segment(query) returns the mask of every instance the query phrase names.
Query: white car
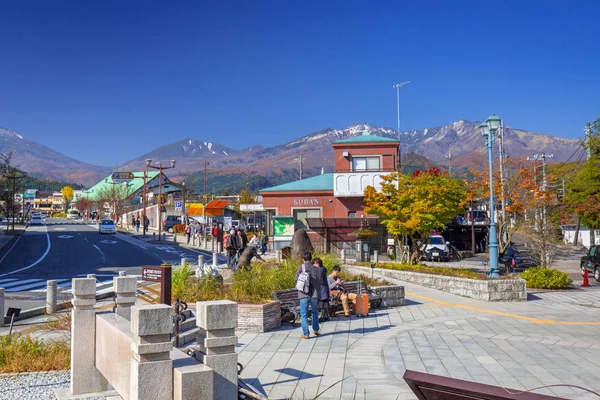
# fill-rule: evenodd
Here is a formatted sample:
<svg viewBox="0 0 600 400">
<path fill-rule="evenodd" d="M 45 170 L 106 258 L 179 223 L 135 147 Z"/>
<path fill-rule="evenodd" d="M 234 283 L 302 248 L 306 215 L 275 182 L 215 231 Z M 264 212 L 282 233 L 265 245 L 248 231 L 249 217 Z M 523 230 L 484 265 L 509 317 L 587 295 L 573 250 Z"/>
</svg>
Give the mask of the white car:
<svg viewBox="0 0 600 400">
<path fill-rule="evenodd" d="M 30 221 L 30 225 L 42 225 L 43 223 L 43 221 L 41 217 L 35 215 L 31 217 Z"/>
<path fill-rule="evenodd" d="M 429 243 L 422 247 L 423 258 L 427 260 L 436 261 L 449 261 L 451 251 L 450 246 L 450 242 L 445 241 L 442 235 L 436 234 L 431 234 L 429 237 Z"/>
<path fill-rule="evenodd" d="M 114 223 L 115 222 L 110 219 L 103 219 L 100 221 L 99 228 L 99 233 L 102 234 L 106 233 L 111 234 L 116 234 L 116 228 Z"/>
</svg>

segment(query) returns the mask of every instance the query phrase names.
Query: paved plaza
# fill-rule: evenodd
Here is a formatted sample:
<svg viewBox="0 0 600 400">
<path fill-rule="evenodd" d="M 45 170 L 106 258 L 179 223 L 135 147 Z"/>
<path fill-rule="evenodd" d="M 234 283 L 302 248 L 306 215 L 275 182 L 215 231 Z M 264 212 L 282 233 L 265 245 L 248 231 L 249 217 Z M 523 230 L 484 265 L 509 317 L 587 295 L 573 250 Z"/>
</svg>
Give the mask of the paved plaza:
<svg viewBox="0 0 600 400">
<path fill-rule="evenodd" d="M 519 391 L 560 384 L 579 386 L 591 390 L 600 391 L 600 383 L 597 377 L 600 367 L 600 286 L 559 292 L 530 291 L 527 303 L 487 303 L 385 278 L 391 282 L 405 284 L 407 306 L 377 310 L 366 318 L 335 318 L 323 324 L 320 337 L 300 340 L 300 327 L 292 328 L 287 323 L 279 330 L 263 334 L 239 333 L 239 361 L 246 367 L 241 376 L 272 399 L 311 399 L 321 393 L 320 399 L 417 399 L 401 377 L 407 369 L 499 386 Z M 571 399 L 598 399 L 596 395 L 574 387 L 554 386 L 534 391 Z"/>
</svg>

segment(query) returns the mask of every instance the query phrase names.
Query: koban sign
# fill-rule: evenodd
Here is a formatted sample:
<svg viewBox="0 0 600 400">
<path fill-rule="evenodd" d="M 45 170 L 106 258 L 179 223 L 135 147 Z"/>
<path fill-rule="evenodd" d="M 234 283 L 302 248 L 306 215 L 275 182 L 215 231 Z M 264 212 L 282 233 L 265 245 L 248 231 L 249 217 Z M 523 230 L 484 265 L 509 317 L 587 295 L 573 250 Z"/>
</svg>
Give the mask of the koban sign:
<svg viewBox="0 0 600 400">
<path fill-rule="evenodd" d="M 305 206 L 309 205 L 311 206 L 320 204 L 320 200 L 316 198 L 297 198 L 293 199 L 293 205 L 296 206 Z"/>
</svg>

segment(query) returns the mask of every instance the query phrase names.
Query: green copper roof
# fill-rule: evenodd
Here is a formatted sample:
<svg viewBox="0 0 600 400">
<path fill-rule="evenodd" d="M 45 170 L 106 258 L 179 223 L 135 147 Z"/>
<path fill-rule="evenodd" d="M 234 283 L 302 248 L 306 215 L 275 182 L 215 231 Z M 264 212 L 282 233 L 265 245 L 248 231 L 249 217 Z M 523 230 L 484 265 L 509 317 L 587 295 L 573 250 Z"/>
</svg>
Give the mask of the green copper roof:
<svg viewBox="0 0 600 400">
<path fill-rule="evenodd" d="M 112 179 L 112 174 L 107 177 L 83 192 L 83 196 L 90 200 L 94 201 L 103 193 L 117 193 L 121 196 L 127 197 L 143 187 L 144 183 L 144 172 L 134 172 L 134 179 L 127 183 L 127 187 L 123 184 L 114 183 Z M 147 181 L 149 182 L 159 175 L 159 171 L 148 171 L 147 176 Z M 119 188 L 118 193 L 115 188 Z"/>
<path fill-rule="evenodd" d="M 374 135 L 361 135 L 355 136 L 350 138 L 339 140 L 332 142 L 332 144 L 339 144 L 362 143 L 379 143 L 386 142 L 395 143 L 399 143 L 399 141 L 395 139 L 387 138 L 382 137 Z"/>
<path fill-rule="evenodd" d="M 261 190 L 260 192 L 298 191 L 333 191 L 333 173 L 326 173 L 309 178 L 284 184 Z"/>
</svg>

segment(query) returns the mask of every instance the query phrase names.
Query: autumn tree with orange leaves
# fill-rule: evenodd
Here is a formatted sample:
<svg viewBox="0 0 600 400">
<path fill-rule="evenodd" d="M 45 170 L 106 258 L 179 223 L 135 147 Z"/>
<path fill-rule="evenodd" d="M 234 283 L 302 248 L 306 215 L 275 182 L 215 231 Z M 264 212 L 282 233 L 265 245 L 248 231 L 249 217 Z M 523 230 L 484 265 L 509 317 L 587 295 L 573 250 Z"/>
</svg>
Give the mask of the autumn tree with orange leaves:
<svg viewBox="0 0 600 400">
<path fill-rule="evenodd" d="M 399 173 L 394 173 L 382 176 L 381 189 L 377 190 L 373 186 L 368 186 L 365 191 L 365 213 L 372 214 L 379 216 L 381 223 L 386 226 L 388 233 L 394 237 L 397 244 L 401 243 L 401 235 L 408 235 L 411 239 L 412 246 L 410 260 L 411 264 L 418 259 L 419 252 L 417 243 L 428 243 L 430 231 L 445 229 L 446 224 L 456 216 L 463 213 L 466 194 L 465 184 L 462 180 L 453 178 L 438 169 L 432 169 L 425 171 L 417 171 L 411 175 Z"/>
</svg>

